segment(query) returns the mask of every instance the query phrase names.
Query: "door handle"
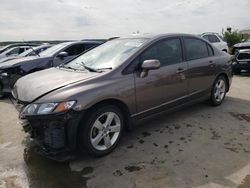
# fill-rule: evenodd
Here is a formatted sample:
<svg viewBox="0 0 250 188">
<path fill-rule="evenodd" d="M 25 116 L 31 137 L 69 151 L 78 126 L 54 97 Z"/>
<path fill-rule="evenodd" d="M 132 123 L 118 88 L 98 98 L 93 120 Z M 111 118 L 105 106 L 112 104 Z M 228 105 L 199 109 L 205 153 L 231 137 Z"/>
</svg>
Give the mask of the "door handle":
<svg viewBox="0 0 250 188">
<path fill-rule="evenodd" d="M 176 72 L 178 74 L 182 73 L 186 70 L 182 68 L 178 68 Z"/>
<path fill-rule="evenodd" d="M 209 63 L 210 66 L 213 67 L 214 67 L 215 63 L 214 61 L 210 60 Z"/>
</svg>

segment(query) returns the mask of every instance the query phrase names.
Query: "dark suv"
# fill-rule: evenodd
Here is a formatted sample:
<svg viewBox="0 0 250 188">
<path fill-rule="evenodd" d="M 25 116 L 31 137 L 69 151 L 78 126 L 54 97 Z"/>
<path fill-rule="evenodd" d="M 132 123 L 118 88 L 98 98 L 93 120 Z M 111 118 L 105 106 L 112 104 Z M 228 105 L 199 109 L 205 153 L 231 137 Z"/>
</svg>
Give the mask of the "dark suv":
<svg viewBox="0 0 250 188">
<path fill-rule="evenodd" d="M 41 147 L 41 153 L 56 159 L 66 153 L 74 151 L 78 148 L 95 156 L 101 156 L 110 152 L 116 147 L 125 128 L 131 128 L 136 122 L 162 112 L 170 111 L 179 107 L 202 100 L 209 100 L 212 105 L 216 106 L 222 103 L 230 87 L 232 75 L 232 64 L 230 56 L 214 47 L 207 41 L 196 36 L 184 34 L 166 34 L 154 36 L 146 36 L 115 39 L 81 55 L 68 63 L 56 68 L 52 68 L 25 76 L 17 81 L 12 92 L 14 97 L 25 106 L 20 113 L 20 117 L 23 121 L 24 128 Z"/>
<path fill-rule="evenodd" d="M 52 67 L 58 66 L 74 58 L 85 51 L 89 49 L 97 46 L 103 43 L 103 41 L 86 40 L 88 41 L 78 41 L 61 43 L 54 46 L 40 53 L 39 56 L 33 56 L 25 57 L 20 59 L 16 59 L 1 63 L 0 66 L 0 97 L 3 97 L 5 93 L 10 93 L 13 86 L 17 79 L 25 75 L 38 71 Z"/>
</svg>

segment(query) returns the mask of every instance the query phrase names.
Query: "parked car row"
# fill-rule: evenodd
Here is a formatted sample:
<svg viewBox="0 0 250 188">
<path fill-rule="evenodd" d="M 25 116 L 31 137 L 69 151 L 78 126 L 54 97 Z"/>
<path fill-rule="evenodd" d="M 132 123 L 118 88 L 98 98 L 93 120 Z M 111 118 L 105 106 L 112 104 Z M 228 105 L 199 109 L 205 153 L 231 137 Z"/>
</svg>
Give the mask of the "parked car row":
<svg viewBox="0 0 250 188">
<path fill-rule="evenodd" d="M 52 46 L 53 45 L 40 45 L 42 46 L 33 47 L 29 47 L 23 51 L 23 52 L 18 55 L 8 55 L 7 57 L 0 59 L 0 63 L 1 63 L 14 59 L 23 58 L 21 57 L 35 56 L 39 56 L 40 53 L 45 50 Z M 27 48 L 22 46 L 20 47 L 16 47 L 9 49 L 11 50 L 15 50 L 17 48 L 21 49 L 22 48 Z M 0 55 L 2 55 L 1 53 Z"/>
<path fill-rule="evenodd" d="M 0 97 L 3 97 L 5 94 L 10 93 L 16 81 L 21 77 L 31 73 L 52 67 L 58 66 L 72 59 L 85 51 L 89 49 L 97 46 L 105 42 L 101 40 L 93 41 L 95 40 L 87 40 L 85 41 L 78 41 L 61 43 L 47 49 L 41 52 L 36 56 L 26 56 L 24 53 L 24 57 L 20 58 L 14 58 L 10 60 L 0 63 Z M 34 51 L 35 53 L 35 49 L 30 49 Z M 39 50 L 38 46 L 36 50 Z"/>
<path fill-rule="evenodd" d="M 95 156 L 104 156 L 115 149 L 125 129 L 132 129 L 135 124 L 144 119 L 163 112 L 168 112 L 201 100 L 209 100 L 212 105 L 216 106 L 222 103 L 230 87 L 232 75 L 232 57 L 218 49 L 208 41 L 197 36 L 185 34 L 165 34 L 161 35 L 147 35 L 119 38 L 106 41 L 92 40 L 62 43 L 51 47 L 37 55 L 7 61 L 0 64 L 1 93 L 10 92 L 17 101 L 23 107 L 20 114 L 24 130 L 28 132 L 39 147 L 39 153 L 57 160 L 64 160 L 77 151 L 83 151 Z"/>
<path fill-rule="evenodd" d="M 20 46 L 31 46 L 36 47 L 34 46 L 38 46 L 41 44 L 35 44 L 31 43 L 33 44 L 29 43 L 14 43 L 16 44 L 11 44 L 3 47 L 1 48 L 0 49 L 0 54 L 1 54 L 6 51 L 12 48 Z"/>
</svg>

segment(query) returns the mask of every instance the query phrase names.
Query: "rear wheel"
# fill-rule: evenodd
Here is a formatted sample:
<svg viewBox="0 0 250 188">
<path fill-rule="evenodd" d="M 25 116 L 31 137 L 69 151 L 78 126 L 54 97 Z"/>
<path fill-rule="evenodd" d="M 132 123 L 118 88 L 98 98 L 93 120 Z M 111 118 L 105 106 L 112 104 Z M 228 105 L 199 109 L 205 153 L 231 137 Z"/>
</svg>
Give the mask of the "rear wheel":
<svg viewBox="0 0 250 188">
<path fill-rule="evenodd" d="M 102 106 L 92 111 L 86 121 L 82 121 L 81 129 L 79 137 L 80 139 L 80 148 L 82 151 L 86 151 L 91 155 L 99 157 L 107 154 L 111 152 L 117 145 L 121 137 L 124 125 L 124 120 L 123 115 L 120 109 L 112 105 L 107 106 Z"/>
<path fill-rule="evenodd" d="M 213 85 L 212 92 L 211 90 L 210 102 L 213 106 L 217 106 L 221 104 L 223 101 L 225 97 L 227 88 L 227 82 L 224 76 L 219 76 L 215 81 Z"/>
</svg>

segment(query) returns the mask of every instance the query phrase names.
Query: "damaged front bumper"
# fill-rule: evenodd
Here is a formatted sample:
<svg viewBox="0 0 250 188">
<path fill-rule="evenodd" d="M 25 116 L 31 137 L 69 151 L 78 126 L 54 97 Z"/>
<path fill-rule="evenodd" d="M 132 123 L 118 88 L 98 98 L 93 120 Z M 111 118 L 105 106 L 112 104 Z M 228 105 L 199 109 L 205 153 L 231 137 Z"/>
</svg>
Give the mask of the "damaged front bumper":
<svg viewBox="0 0 250 188">
<path fill-rule="evenodd" d="M 73 158 L 76 151 L 77 145 L 77 132 L 78 126 L 82 117 L 83 113 L 77 112 L 72 110 L 65 113 L 59 114 L 24 117 L 26 118 L 20 117 L 21 121 L 24 131 L 30 133 L 31 141 L 34 142 L 37 147 L 36 151 L 40 154 L 49 158 L 59 161 L 64 161 Z"/>
<path fill-rule="evenodd" d="M 235 60 L 233 64 L 233 68 L 234 70 L 241 69 L 250 70 L 250 49 L 246 50 L 239 50 L 235 56 Z"/>
</svg>

